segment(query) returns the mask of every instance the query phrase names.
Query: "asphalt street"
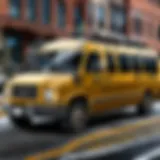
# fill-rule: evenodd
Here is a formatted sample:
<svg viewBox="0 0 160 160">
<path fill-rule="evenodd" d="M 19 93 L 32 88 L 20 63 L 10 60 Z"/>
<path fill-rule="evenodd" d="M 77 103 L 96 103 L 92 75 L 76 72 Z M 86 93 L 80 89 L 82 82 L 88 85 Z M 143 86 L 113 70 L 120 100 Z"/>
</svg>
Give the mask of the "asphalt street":
<svg viewBox="0 0 160 160">
<path fill-rule="evenodd" d="M 20 130 L 13 126 L 7 116 L 2 116 L 0 119 L 0 160 L 19 160 L 24 159 L 29 156 L 46 151 L 49 149 L 53 149 L 59 146 L 64 144 L 73 138 L 74 138 L 79 135 L 76 135 L 72 134 L 60 129 L 59 127 L 54 125 L 51 123 L 42 124 L 38 126 L 30 128 L 28 128 L 25 130 Z M 135 121 L 139 119 L 143 119 L 143 117 L 141 117 L 137 116 L 134 110 L 135 109 L 129 109 L 128 111 L 120 112 L 106 117 L 98 118 L 92 120 L 89 126 L 89 129 L 84 133 L 82 134 L 87 134 L 94 131 L 106 128 L 106 130 L 115 126 L 121 125 L 121 124 L 130 122 Z M 153 117 L 157 115 L 160 115 L 160 103 L 156 103 L 151 114 L 149 116 Z M 158 146 L 156 145 L 160 144 L 160 139 L 150 142 L 146 142 L 153 145 L 153 147 Z M 117 152 L 117 156 L 121 155 Z M 129 150 L 131 151 L 128 154 L 133 151 Z M 123 154 L 125 153 L 124 151 Z"/>
</svg>

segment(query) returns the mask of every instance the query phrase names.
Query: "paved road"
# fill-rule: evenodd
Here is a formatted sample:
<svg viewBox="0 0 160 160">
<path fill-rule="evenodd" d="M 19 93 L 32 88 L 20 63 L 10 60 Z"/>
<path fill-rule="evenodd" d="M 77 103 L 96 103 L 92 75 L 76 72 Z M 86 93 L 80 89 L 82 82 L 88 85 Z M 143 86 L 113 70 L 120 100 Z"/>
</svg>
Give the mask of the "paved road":
<svg viewBox="0 0 160 160">
<path fill-rule="evenodd" d="M 135 145 L 131 147 L 126 148 L 123 150 L 109 154 L 106 156 L 100 158 L 105 159 L 117 160 L 117 157 L 121 157 L 121 160 L 158 160 L 160 159 L 160 155 L 157 155 L 157 157 L 155 153 L 154 157 L 155 156 L 155 159 L 146 159 L 150 157 L 147 155 L 151 152 L 153 152 L 153 150 L 157 150 L 158 147 L 160 151 L 160 137 L 158 138 L 156 138 L 145 142 L 140 144 Z"/>
<path fill-rule="evenodd" d="M 87 153 L 74 154 L 66 156 L 60 158 L 60 160 L 118 160 L 116 159 L 123 160 L 160 160 L 160 137 L 156 136 L 157 137 L 151 137 L 153 138 L 143 141 L 140 142 L 142 143 L 136 143 L 132 145 L 125 147 L 121 149 L 117 149 L 111 150 L 109 153 L 107 149 L 102 152 L 94 153 L 90 153 L 86 154 Z M 84 154 L 86 156 L 80 156 Z"/>
<path fill-rule="evenodd" d="M 60 145 L 75 137 L 75 135 L 72 135 L 63 131 L 57 127 L 53 126 L 52 124 L 44 125 L 37 126 L 36 128 L 30 128 L 24 131 L 16 129 L 11 123 L 7 117 L 3 117 L 1 118 L 0 119 L 0 160 L 17 160 L 24 159 L 24 157 L 55 147 Z M 126 123 L 130 121 L 134 121 L 140 118 L 141 117 L 136 116 L 135 112 L 131 110 L 123 112 L 119 113 L 118 113 L 108 117 L 104 117 L 99 119 L 93 120 L 92 121 L 86 134 L 95 130 L 97 130 L 101 128 L 110 128 L 113 126 L 119 125 L 121 123 Z M 160 107 L 159 109 L 160 104 L 156 104 L 151 115 L 152 116 L 156 115 L 160 115 Z"/>
</svg>

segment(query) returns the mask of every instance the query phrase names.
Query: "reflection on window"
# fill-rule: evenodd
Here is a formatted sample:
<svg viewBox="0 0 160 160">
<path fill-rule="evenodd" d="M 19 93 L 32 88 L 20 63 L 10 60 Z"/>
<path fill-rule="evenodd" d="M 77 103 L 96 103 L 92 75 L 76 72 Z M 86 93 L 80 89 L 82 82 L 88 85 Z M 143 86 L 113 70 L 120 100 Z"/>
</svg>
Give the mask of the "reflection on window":
<svg viewBox="0 0 160 160">
<path fill-rule="evenodd" d="M 20 4 L 21 6 L 20 2 L 22 1 L 18 0 L 11 0 L 9 1 L 10 3 L 10 15 L 14 18 L 19 18 L 20 16 L 20 6 L 21 8 Z"/>
<path fill-rule="evenodd" d="M 57 13 L 58 19 L 57 17 L 58 21 L 58 27 L 62 28 L 65 27 L 65 18 L 66 10 L 64 0 L 59 0 L 58 3 L 58 15 Z"/>
<path fill-rule="evenodd" d="M 126 13 L 124 8 L 123 7 L 115 6 L 113 5 L 111 8 L 111 25 L 112 31 L 119 33 L 123 33 L 125 32 L 126 20 Z"/>
<path fill-rule="evenodd" d="M 27 12 L 28 18 L 30 21 L 34 21 L 36 18 L 36 0 L 28 0 L 27 6 L 28 4 L 27 8 L 28 6 L 28 11 Z"/>
<path fill-rule="evenodd" d="M 51 20 L 51 0 L 42 0 L 43 4 L 42 2 L 42 7 L 43 5 L 42 11 L 43 23 L 45 24 L 49 24 Z"/>
</svg>

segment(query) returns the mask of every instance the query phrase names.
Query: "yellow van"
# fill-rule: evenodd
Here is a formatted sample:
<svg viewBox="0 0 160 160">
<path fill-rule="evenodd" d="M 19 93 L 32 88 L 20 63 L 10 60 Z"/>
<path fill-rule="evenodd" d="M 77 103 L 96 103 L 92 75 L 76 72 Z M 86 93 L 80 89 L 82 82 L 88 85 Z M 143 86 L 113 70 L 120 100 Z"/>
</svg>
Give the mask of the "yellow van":
<svg viewBox="0 0 160 160">
<path fill-rule="evenodd" d="M 18 75 L 9 81 L 5 89 L 6 103 L 6 109 L 13 123 L 20 127 L 23 127 L 31 122 L 40 118 L 52 118 L 57 121 L 62 122 L 75 131 L 80 131 L 86 127 L 89 117 L 103 114 L 104 112 L 108 112 L 112 110 L 116 110 L 122 107 L 130 105 L 136 105 L 139 113 L 147 113 L 152 105 L 152 100 L 158 92 L 156 89 L 155 81 L 158 75 L 158 70 L 157 53 L 150 49 L 108 44 L 87 40 L 62 39 L 62 40 L 55 41 L 55 45 L 47 46 L 52 52 L 57 53 L 51 61 L 44 67 L 42 71 L 23 74 Z"/>
</svg>

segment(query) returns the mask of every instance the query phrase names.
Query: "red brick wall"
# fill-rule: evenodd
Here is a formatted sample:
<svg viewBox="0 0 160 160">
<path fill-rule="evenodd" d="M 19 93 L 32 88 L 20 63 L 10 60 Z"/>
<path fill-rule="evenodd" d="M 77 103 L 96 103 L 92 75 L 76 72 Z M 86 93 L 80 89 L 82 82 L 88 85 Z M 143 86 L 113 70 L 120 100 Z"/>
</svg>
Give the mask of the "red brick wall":
<svg viewBox="0 0 160 160">
<path fill-rule="evenodd" d="M 60 0 L 51 0 L 51 13 L 52 11 L 51 18 L 51 23 L 46 25 L 43 24 L 42 19 L 42 4 L 40 0 L 36 0 L 37 2 L 37 6 L 36 11 L 37 17 L 35 21 L 33 22 L 29 22 L 26 15 L 27 11 L 27 0 L 21 0 L 21 17 L 18 19 L 12 19 L 12 18 L 9 14 L 9 0 L 0 0 L 0 29 L 2 28 L 6 31 L 12 29 L 18 31 L 16 32 L 20 32 L 25 39 L 23 43 L 23 50 L 25 53 L 25 49 L 32 39 L 36 38 L 38 39 L 49 38 L 53 38 L 56 36 L 67 36 L 71 35 L 74 31 L 74 7 L 77 5 L 84 5 L 84 9 L 88 0 L 64 0 L 66 4 L 66 27 L 63 28 L 65 29 L 59 29 L 57 25 L 57 2 Z M 87 20 L 87 12 L 84 10 L 84 20 Z"/>
<path fill-rule="evenodd" d="M 158 39 L 157 30 L 159 25 L 160 27 L 160 8 L 154 4 L 152 0 L 151 1 L 147 0 L 128 0 L 128 33 L 131 38 L 136 38 L 146 43 L 150 46 L 156 49 L 160 52 L 160 40 Z M 142 21 L 143 28 L 143 32 L 138 36 L 136 35 L 134 27 L 134 21 L 133 14 L 137 14 L 135 13 L 140 13 Z"/>
<path fill-rule="evenodd" d="M 0 0 L 0 15 L 7 15 L 8 13 L 8 0 Z"/>
<path fill-rule="evenodd" d="M 35 22 L 31 23 L 28 21 L 26 16 L 27 8 L 26 9 L 27 3 L 26 5 L 27 0 L 21 0 L 21 18 L 17 20 L 12 19 L 9 15 L 9 4 L 8 0 L 0 0 L 0 14 L 1 18 L 0 27 L 3 22 L 3 27 L 12 28 L 18 30 L 23 30 L 23 31 L 27 30 L 40 35 L 43 36 L 52 36 L 57 35 L 61 36 L 64 35 L 68 35 L 74 31 L 74 8 L 75 6 L 80 4 L 84 4 L 84 8 L 86 6 L 87 2 L 87 0 L 64 0 L 66 4 L 66 26 L 64 29 L 60 30 L 59 29 L 57 26 L 57 7 L 56 7 L 58 0 L 51 0 L 52 3 L 51 8 L 52 6 L 51 23 L 45 26 L 42 22 L 42 5 L 40 0 L 37 0 L 37 17 Z M 84 20 L 87 20 L 87 11 L 86 13 L 84 9 Z"/>
</svg>

